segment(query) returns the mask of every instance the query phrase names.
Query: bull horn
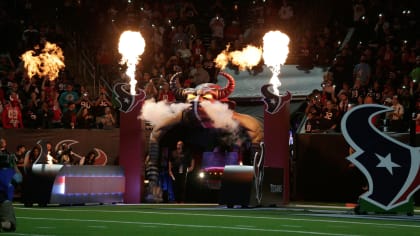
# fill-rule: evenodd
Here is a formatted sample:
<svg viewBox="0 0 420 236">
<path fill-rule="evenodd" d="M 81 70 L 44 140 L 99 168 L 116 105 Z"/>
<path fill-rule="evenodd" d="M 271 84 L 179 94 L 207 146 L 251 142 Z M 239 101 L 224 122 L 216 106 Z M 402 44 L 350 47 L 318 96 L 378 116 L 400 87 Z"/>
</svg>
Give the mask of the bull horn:
<svg viewBox="0 0 420 236">
<path fill-rule="evenodd" d="M 228 81 L 227 85 L 223 88 L 218 91 L 218 99 L 221 100 L 228 97 L 234 90 L 235 88 L 235 81 L 233 77 L 227 73 L 223 72 L 219 72 L 219 74 L 225 77 Z"/>
<path fill-rule="evenodd" d="M 179 97 L 185 99 L 186 97 L 184 93 L 184 89 L 182 87 L 180 88 L 177 84 L 177 80 L 179 76 L 182 72 L 178 72 L 174 74 L 173 74 L 171 78 L 170 79 L 170 88 L 172 92 L 173 92 L 176 97 Z"/>
</svg>

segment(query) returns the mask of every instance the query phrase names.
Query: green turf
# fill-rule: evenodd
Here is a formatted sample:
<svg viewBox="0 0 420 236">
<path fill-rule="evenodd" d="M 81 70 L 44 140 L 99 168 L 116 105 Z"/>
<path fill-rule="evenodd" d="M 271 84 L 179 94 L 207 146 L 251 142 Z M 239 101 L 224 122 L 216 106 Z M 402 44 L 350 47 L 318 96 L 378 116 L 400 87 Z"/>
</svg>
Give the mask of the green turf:
<svg viewBox="0 0 420 236">
<path fill-rule="evenodd" d="M 108 205 L 86 206 L 55 206 L 26 208 L 21 205 L 15 205 L 15 209 L 18 223 L 15 235 L 136 235 L 187 235 L 208 236 L 227 235 L 231 236 L 238 235 L 355 235 L 420 235 L 420 218 L 416 215 L 412 217 L 402 216 L 378 216 L 374 215 L 360 216 L 355 216 L 350 209 L 330 210 L 323 208 L 313 208 L 297 207 L 238 209 L 227 209 L 222 206 L 212 205 L 154 205 L 143 204 L 139 205 Z M 12 234 L 3 232 L 2 236 Z"/>
</svg>

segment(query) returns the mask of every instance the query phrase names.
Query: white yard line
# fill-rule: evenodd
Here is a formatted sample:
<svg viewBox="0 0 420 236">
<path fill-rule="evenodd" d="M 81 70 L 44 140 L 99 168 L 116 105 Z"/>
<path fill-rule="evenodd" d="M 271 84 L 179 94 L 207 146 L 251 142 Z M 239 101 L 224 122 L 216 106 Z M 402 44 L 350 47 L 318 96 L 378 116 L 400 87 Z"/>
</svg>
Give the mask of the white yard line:
<svg viewBox="0 0 420 236">
<path fill-rule="evenodd" d="M 107 226 L 97 225 L 90 225 L 86 227 L 90 228 L 103 229 L 109 228 Z"/>
<path fill-rule="evenodd" d="M 17 236 L 15 235 L 22 236 L 57 236 L 54 234 L 28 234 L 24 233 L 10 232 L 1 232 L 1 234 L 2 236 L 5 235 L 10 235 Z"/>
<path fill-rule="evenodd" d="M 124 221 L 119 221 L 84 219 L 60 218 L 62 219 L 56 218 L 49 218 L 27 217 L 18 217 L 19 219 L 24 220 L 40 220 L 45 221 L 43 220 L 56 221 L 63 221 L 70 222 L 68 221 L 79 222 L 91 222 L 100 223 L 98 222 L 106 223 L 110 223 L 129 224 L 147 226 L 161 226 L 176 227 L 193 228 L 197 228 L 204 229 L 202 228 L 213 229 L 217 229 L 217 230 L 221 229 L 239 231 L 249 231 L 270 232 L 295 233 L 305 234 L 310 235 L 314 235 L 337 236 L 358 236 L 354 234 L 342 234 L 322 232 L 298 230 L 271 229 L 258 228 L 240 227 L 229 226 L 211 225 L 204 225 L 182 224 L 161 223 L 157 222 L 146 222 Z"/>
<path fill-rule="evenodd" d="M 87 212 L 120 213 L 145 214 L 164 215 L 171 215 L 194 216 L 216 217 L 237 218 L 244 218 L 248 219 L 251 217 L 254 219 L 280 220 L 295 221 L 319 222 L 324 223 L 335 223 L 350 224 L 363 225 L 382 226 L 380 227 L 387 226 L 403 227 L 414 228 L 420 228 L 420 225 L 398 224 L 392 223 L 386 224 L 388 223 L 361 222 L 355 221 L 333 220 L 323 219 L 313 219 L 291 218 L 294 216 L 286 217 L 273 217 L 251 216 L 230 215 L 216 214 L 193 213 L 189 212 L 188 213 L 176 212 L 166 212 L 144 211 L 134 211 L 112 210 L 87 210 L 79 209 L 75 210 L 69 209 L 62 209 L 34 208 L 18 208 L 21 210 L 30 210 L 47 211 L 80 212 Z M 348 219 L 353 218 L 359 218 L 349 214 Z M 379 220 L 386 220 L 386 218 L 382 218 Z M 302 214 L 298 214 L 301 216 L 306 216 Z M 323 217 L 328 217 L 328 215 L 324 215 Z M 309 214 L 307 216 L 315 216 Z M 370 218 L 365 217 L 365 220 Z"/>
</svg>

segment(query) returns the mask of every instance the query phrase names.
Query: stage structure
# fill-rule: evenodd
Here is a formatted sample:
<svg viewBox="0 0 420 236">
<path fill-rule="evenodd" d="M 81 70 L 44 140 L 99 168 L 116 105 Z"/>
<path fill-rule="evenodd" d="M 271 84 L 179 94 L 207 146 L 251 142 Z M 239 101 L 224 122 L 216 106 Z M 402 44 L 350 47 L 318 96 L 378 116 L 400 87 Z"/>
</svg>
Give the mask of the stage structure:
<svg viewBox="0 0 420 236">
<path fill-rule="evenodd" d="M 145 142 L 142 124 L 138 119 L 138 115 L 141 109 L 140 95 L 136 96 L 131 96 L 127 94 L 125 95 L 132 98 L 135 106 L 132 110 L 123 112 L 120 113 L 120 138 L 119 165 L 123 167 L 126 176 L 124 202 L 127 203 L 140 203 L 143 192 L 144 168 Z M 125 85 L 117 85 L 122 87 Z"/>
<path fill-rule="evenodd" d="M 284 205 L 289 203 L 289 195 L 290 191 L 289 186 L 289 179 L 290 173 L 289 168 L 290 150 L 289 146 L 290 116 L 290 109 L 291 94 L 288 92 L 282 96 L 272 93 L 269 89 L 272 85 L 264 85 L 261 90 L 264 96 L 266 107 L 264 114 L 264 161 L 262 185 L 262 194 L 261 198 L 262 202 L 259 204 L 266 205 Z"/>
<path fill-rule="evenodd" d="M 135 77 L 136 67 L 145 48 L 145 42 L 140 32 L 127 30 L 121 34 L 119 42 L 119 51 L 122 56 L 120 63 L 127 66 L 125 75 L 130 79 L 129 84 L 125 83 L 116 83 L 113 88 L 113 92 L 119 105 L 120 115 L 120 152 L 119 165 L 124 168 L 126 178 L 125 187 L 126 190 L 124 198 L 124 203 L 140 203 L 143 189 L 144 171 L 144 138 L 142 124 L 138 117 L 140 113 L 145 96 L 144 91 L 136 88 L 137 81 Z"/>
<path fill-rule="evenodd" d="M 179 72 L 173 75 L 170 81 L 170 88 L 176 97 L 184 99 L 185 103 L 173 105 L 147 100 L 143 105 L 144 92 L 135 89 L 135 80 L 134 75 L 135 65 L 143 50 L 134 50 L 130 47 L 140 41 L 135 34 L 130 33 L 130 40 L 123 43 L 127 34 L 123 33 L 120 40 L 120 51 L 128 67 L 126 74 L 131 79 L 129 90 L 126 84 L 118 84 L 114 86 L 114 91 L 121 106 L 120 147 L 120 165 L 124 167 L 126 178 L 126 185 L 125 202 L 130 203 L 140 202 L 143 194 L 147 202 L 162 202 L 159 193 L 159 172 L 158 168 L 160 152 L 159 143 L 169 129 L 178 125 L 196 127 L 207 129 L 223 130 L 230 133 L 239 126 L 246 132 L 255 152 L 255 159 L 253 164 L 254 184 L 258 204 L 264 203 L 261 191 L 267 186 L 266 194 L 267 204 L 287 204 L 289 197 L 288 193 L 289 171 L 289 108 L 291 97 L 289 91 L 282 97 L 278 89 L 281 84 L 279 80 L 280 68 L 287 59 L 289 39 L 286 35 L 278 31 L 271 31 L 264 36 L 264 53 L 260 49 L 249 45 L 240 52 L 236 51 L 232 53 L 227 50 L 218 55 L 215 62 L 222 71 L 230 61 L 233 65 L 239 61 L 238 65 L 240 69 L 251 68 L 260 62 L 262 53 L 265 65 L 272 71 L 272 78 L 269 85 L 264 85 L 261 90 L 263 94 L 266 105 L 264 134 L 258 120 L 253 117 L 235 112 L 227 106 L 228 96 L 234 91 L 235 81 L 232 76 L 224 72 L 218 72 L 229 81 L 224 88 L 214 84 L 201 84 L 194 88 L 182 88 L 179 84 L 178 77 L 182 74 Z M 145 156 L 144 145 L 141 123 L 138 118 L 141 111 L 141 119 L 152 123 L 153 128 L 151 132 L 148 151 L 147 166 L 143 165 Z M 165 109 L 172 115 L 155 119 L 156 113 Z M 147 188 L 144 195 L 142 180 L 148 180 Z M 221 119 L 211 113 L 218 110 L 218 115 L 224 114 L 225 118 Z M 154 114 L 148 118 L 149 111 L 146 107 L 151 108 Z M 235 174 L 238 168 L 234 167 L 231 173 Z M 142 169 L 147 170 L 144 177 Z M 263 135 L 267 136 L 263 143 Z"/>
<path fill-rule="evenodd" d="M 281 68 L 284 64 L 287 58 L 289 52 L 288 45 L 290 40 L 288 36 L 279 31 L 269 31 L 263 38 L 264 45 L 263 48 L 263 56 L 265 65 L 271 70 L 272 76 L 269 84 L 262 85 L 261 92 L 265 103 L 264 122 L 264 165 L 258 167 L 260 171 L 255 181 L 260 190 L 257 194 L 257 201 L 262 205 L 284 205 L 289 203 L 289 164 L 290 152 L 289 148 L 290 122 L 290 109 L 291 93 L 287 91 L 283 96 L 279 90 L 281 83 L 279 77 L 281 73 Z"/>
</svg>

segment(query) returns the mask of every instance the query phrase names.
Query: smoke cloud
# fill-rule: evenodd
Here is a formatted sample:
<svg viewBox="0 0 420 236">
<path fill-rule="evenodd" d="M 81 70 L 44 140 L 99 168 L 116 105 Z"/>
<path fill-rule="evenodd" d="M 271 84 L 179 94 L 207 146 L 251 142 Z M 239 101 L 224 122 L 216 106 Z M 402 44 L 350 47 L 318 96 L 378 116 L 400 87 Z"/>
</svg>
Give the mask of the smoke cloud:
<svg viewBox="0 0 420 236">
<path fill-rule="evenodd" d="M 228 108 L 228 105 L 217 101 L 216 102 L 202 101 L 201 105 L 212 121 L 215 128 L 219 128 L 234 132 L 237 130 L 239 125 L 238 122 L 233 119 L 233 111 Z"/>
<path fill-rule="evenodd" d="M 164 101 L 155 102 L 154 98 L 153 99 L 146 100 L 143 106 L 141 115 L 138 117 L 144 120 L 148 121 L 154 126 L 160 126 L 165 123 L 169 119 L 171 119 L 177 116 L 181 112 L 191 106 L 190 104 L 182 103 L 175 103 L 169 104 Z"/>
<path fill-rule="evenodd" d="M 164 101 L 155 102 L 154 98 L 145 101 L 139 118 L 145 120 L 149 122 L 154 126 L 161 126 L 171 119 L 175 117 L 180 113 L 192 105 L 188 103 L 174 103 L 170 104 Z M 200 103 L 202 107 L 209 117 L 213 122 L 214 127 L 226 130 L 235 133 L 238 129 L 239 125 L 237 121 L 233 119 L 233 111 L 228 108 L 228 105 L 217 101 L 216 102 L 204 101 Z"/>
</svg>

